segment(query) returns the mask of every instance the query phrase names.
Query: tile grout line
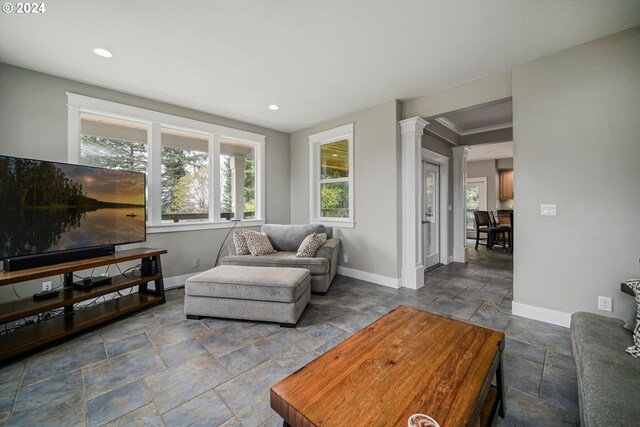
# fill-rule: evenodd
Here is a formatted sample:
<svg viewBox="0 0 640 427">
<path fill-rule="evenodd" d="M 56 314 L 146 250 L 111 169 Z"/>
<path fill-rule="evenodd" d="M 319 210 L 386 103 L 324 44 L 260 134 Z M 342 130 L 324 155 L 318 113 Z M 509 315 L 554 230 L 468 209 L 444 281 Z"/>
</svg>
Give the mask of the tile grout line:
<svg viewBox="0 0 640 427">
<path fill-rule="evenodd" d="M 88 426 L 88 412 L 87 407 L 86 390 L 84 373 L 84 369 L 82 368 L 80 369 L 81 373 L 82 385 L 82 389 L 83 395 L 82 395 L 84 419 L 85 423 L 85 426 Z"/>
<path fill-rule="evenodd" d="M 10 413 L 8 418 L 6 419 L 8 420 L 12 418 L 14 414 L 16 405 L 18 400 L 19 393 L 22 387 L 23 382 L 27 367 L 27 363 L 30 358 L 30 357 L 25 360 L 25 363 L 21 373 L 20 380 L 18 386 L 16 390 L 16 393 Z"/>
</svg>

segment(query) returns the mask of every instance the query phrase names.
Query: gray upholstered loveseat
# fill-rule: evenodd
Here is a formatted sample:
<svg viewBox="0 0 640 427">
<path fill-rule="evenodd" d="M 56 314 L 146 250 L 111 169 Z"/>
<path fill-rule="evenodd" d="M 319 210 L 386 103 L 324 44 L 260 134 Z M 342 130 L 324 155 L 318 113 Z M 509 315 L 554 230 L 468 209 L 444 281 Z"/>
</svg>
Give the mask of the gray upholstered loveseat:
<svg viewBox="0 0 640 427">
<path fill-rule="evenodd" d="M 640 360 L 626 353 L 625 349 L 633 344 L 632 333 L 623 327 L 624 321 L 588 312 L 577 312 L 572 315 L 571 326 L 573 352 L 576 363 L 581 422 L 582 426 L 625 426 L 640 425 Z"/>
<path fill-rule="evenodd" d="M 320 224 L 294 225 L 264 224 L 261 229 L 269 238 L 272 245 L 277 252 L 273 254 L 260 256 L 244 255 L 237 255 L 233 244 L 229 244 L 229 254 L 223 258 L 220 263 L 225 265 L 269 267 L 278 267 L 301 268 L 309 270 L 311 274 L 311 292 L 316 293 L 326 293 L 337 271 L 338 257 L 341 240 L 333 238 L 333 229 Z M 328 241 L 317 250 L 315 257 L 311 258 L 296 258 L 296 252 L 305 237 L 314 232 L 319 233 L 327 233 Z"/>
</svg>

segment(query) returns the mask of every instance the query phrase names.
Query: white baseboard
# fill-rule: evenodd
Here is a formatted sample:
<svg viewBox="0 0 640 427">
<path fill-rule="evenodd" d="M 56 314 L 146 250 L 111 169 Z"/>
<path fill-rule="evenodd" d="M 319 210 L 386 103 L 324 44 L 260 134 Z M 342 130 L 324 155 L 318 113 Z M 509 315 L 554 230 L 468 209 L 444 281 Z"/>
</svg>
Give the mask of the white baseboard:
<svg viewBox="0 0 640 427">
<path fill-rule="evenodd" d="M 532 319 L 565 327 L 570 327 L 571 319 L 571 313 L 562 312 L 541 307 L 519 303 L 513 300 L 512 305 L 512 314 Z"/>
<path fill-rule="evenodd" d="M 165 289 L 170 289 L 178 287 L 184 286 L 186 280 L 190 277 L 194 275 L 200 273 L 198 272 L 194 272 L 196 273 L 191 273 L 183 275 L 164 278 L 164 283 Z"/>
<path fill-rule="evenodd" d="M 401 284 L 401 279 L 397 278 L 393 278 L 376 274 L 354 269 L 349 268 L 342 266 L 338 266 L 337 273 L 346 276 L 362 280 L 389 287 L 396 289 L 400 288 Z"/>
<path fill-rule="evenodd" d="M 170 277 L 164 277 L 164 284 L 165 290 L 167 290 L 184 286 L 186 280 L 190 277 L 200 272 L 194 272 L 196 273 L 191 273 L 183 275 Z M 155 289 L 154 282 L 149 282 L 149 289 Z"/>
</svg>

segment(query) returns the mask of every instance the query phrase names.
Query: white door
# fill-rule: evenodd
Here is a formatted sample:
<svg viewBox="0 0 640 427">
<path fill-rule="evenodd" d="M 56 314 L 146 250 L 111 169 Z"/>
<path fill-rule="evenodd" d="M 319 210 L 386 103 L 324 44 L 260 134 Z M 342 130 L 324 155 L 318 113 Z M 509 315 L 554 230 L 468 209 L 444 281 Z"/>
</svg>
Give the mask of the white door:
<svg viewBox="0 0 640 427">
<path fill-rule="evenodd" d="M 439 248 L 440 250 L 439 233 L 439 166 L 427 162 L 423 162 L 423 205 L 422 222 L 424 245 L 424 264 L 426 269 L 438 265 L 440 261 Z"/>
<path fill-rule="evenodd" d="M 479 178 L 468 178 L 466 186 L 466 221 L 467 237 L 475 238 L 475 221 L 473 212 L 478 210 L 485 211 L 487 210 L 487 177 L 481 177 Z"/>
</svg>

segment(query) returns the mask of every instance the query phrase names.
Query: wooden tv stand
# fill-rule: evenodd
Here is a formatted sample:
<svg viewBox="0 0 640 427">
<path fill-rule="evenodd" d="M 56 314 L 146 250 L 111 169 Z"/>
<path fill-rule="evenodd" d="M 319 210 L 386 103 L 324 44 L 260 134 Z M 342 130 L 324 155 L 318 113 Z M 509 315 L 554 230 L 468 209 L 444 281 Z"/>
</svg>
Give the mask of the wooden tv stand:
<svg viewBox="0 0 640 427">
<path fill-rule="evenodd" d="M 64 315 L 23 327 L 0 336 L 0 364 L 28 352 L 82 331 L 127 315 L 157 303 L 161 304 L 165 303 L 165 296 L 160 255 L 168 253 L 165 249 L 140 248 L 116 252 L 111 255 L 16 271 L 0 271 L 0 286 L 11 285 L 25 281 L 64 274 L 64 287 L 60 288 L 60 294 L 55 297 L 35 302 L 30 294 L 27 298 L 0 304 L 0 325 L 6 323 L 60 308 L 64 308 Z M 141 260 L 146 258 L 155 259 L 157 266 L 157 274 L 142 277 L 140 271 L 136 270 L 129 273 L 112 276 L 112 283 L 97 285 L 87 289 L 77 289 L 72 286 L 74 272 L 134 260 Z M 139 285 L 139 292 L 133 293 L 92 306 L 75 310 L 74 304 L 125 289 Z M 147 289 L 147 283 L 154 281 L 155 290 Z"/>
</svg>

